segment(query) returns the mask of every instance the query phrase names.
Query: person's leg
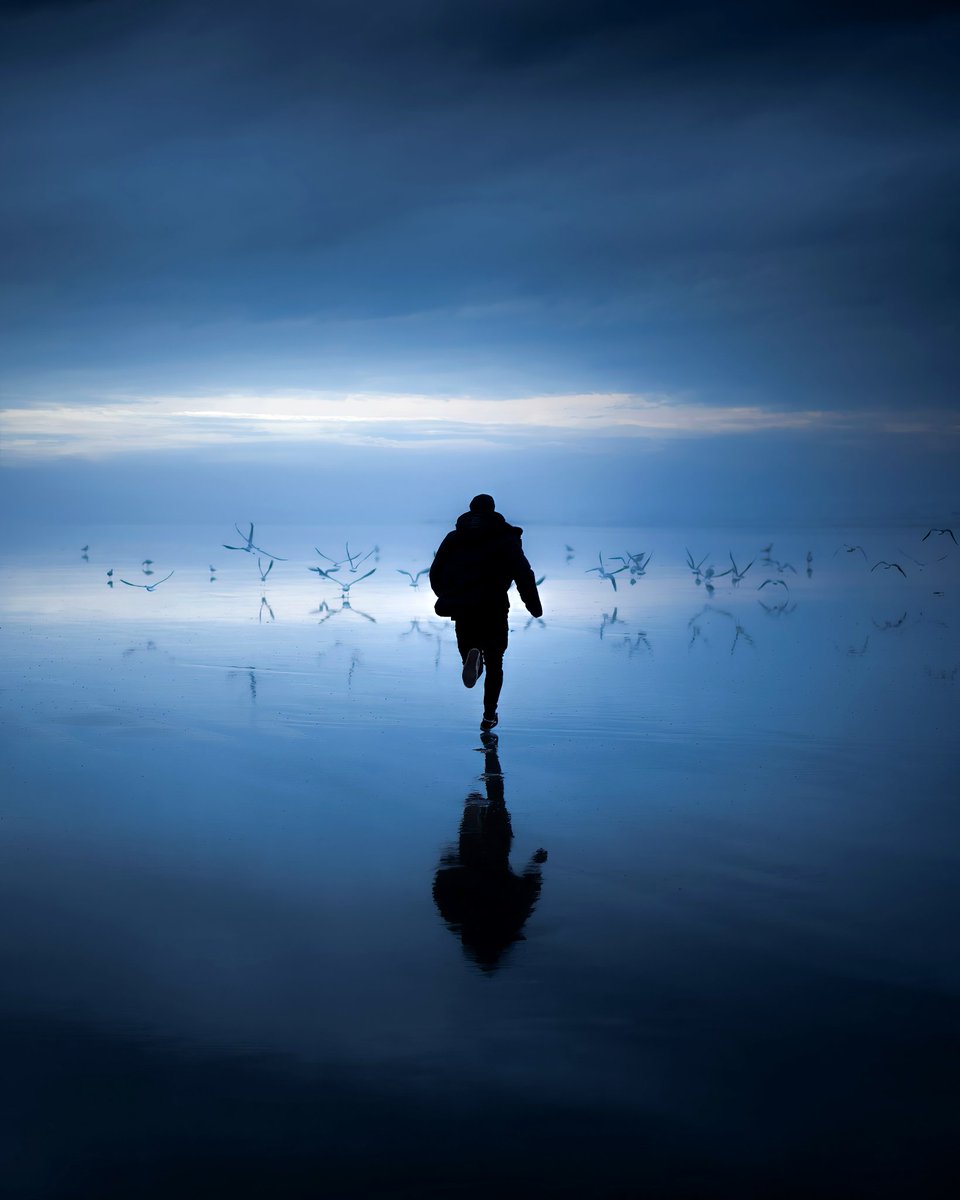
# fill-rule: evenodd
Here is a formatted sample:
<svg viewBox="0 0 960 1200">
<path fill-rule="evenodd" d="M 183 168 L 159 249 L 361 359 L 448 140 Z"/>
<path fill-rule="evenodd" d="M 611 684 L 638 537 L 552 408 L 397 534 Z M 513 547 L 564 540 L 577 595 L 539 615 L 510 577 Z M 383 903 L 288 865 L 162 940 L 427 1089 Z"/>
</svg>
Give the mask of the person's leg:
<svg viewBox="0 0 960 1200">
<path fill-rule="evenodd" d="M 481 647 L 486 670 L 486 676 L 484 688 L 484 718 L 491 718 L 496 714 L 503 681 L 503 656 L 507 647 L 508 637 L 507 615 L 490 620 L 484 632 L 483 642 Z"/>
<path fill-rule="evenodd" d="M 462 617 L 455 620 L 455 630 L 458 648 L 463 665 L 462 679 L 465 686 L 472 688 L 483 672 L 482 645 L 484 632 L 477 621 L 469 617 Z"/>
</svg>

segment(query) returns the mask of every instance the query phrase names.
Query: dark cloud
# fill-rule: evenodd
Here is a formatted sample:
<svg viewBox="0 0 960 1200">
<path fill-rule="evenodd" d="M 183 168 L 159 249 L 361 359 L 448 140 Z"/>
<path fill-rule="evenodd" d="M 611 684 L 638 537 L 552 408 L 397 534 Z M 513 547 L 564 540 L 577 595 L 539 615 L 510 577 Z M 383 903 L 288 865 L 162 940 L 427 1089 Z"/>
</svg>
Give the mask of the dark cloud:
<svg viewBox="0 0 960 1200">
<path fill-rule="evenodd" d="M 52 367 L 121 372 L 130 380 L 187 387 L 199 376 L 265 384 L 295 361 L 302 381 L 396 376 L 397 387 L 417 387 L 477 362 L 503 386 L 693 390 L 708 400 L 741 396 L 771 404 L 947 404 L 944 382 L 956 374 L 956 91 L 953 72 L 960 24 L 947 4 L 646 6 L 626 3 L 340 3 L 130 4 L 7 4 L 0 12 L 4 88 L 3 313 L 10 334 L 3 373 L 19 384 Z"/>
</svg>

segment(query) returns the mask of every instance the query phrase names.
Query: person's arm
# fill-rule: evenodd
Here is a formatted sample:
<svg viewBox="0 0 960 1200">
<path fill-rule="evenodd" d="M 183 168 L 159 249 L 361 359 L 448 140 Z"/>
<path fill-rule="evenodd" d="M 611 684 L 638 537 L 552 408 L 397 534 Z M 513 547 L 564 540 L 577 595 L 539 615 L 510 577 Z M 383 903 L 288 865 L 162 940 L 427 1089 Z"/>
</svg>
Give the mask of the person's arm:
<svg viewBox="0 0 960 1200">
<path fill-rule="evenodd" d="M 513 565 L 513 576 L 519 595 L 525 606 L 532 616 L 538 618 L 542 616 L 543 610 L 533 571 L 518 540 L 515 547 Z"/>
<path fill-rule="evenodd" d="M 443 591 L 445 586 L 445 575 L 450 553 L 450 543 L 452 534 L 447 534 L 441 544 L 436 553 L 429 572 L 429 579 L 432 590 L 439 597 Z"/>
</svg>

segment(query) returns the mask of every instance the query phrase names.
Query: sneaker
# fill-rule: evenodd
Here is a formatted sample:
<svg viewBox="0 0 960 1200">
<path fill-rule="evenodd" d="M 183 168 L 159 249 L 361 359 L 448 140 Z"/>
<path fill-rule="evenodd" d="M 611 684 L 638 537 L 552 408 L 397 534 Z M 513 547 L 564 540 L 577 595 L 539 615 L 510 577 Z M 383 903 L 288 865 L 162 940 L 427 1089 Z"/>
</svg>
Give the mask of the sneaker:
<svg viewBox="0 0 960 1200">
<path fill-rule="evenodd" d="M 463 664 L 462 677 L 462 681 L 467 688 L 474 687 L 481 674 L 482 666 L 482 660 L 481 651 L 476 648 L 472 648 L 468 652 Z"/>
<path fill-rule="evenodd" d="M 492 715 L 485 714 L 480 724 L 481 730 L 488 731 L 494 728 L 498 723 L 498 715 L 495 711 Z"/>
</svg>

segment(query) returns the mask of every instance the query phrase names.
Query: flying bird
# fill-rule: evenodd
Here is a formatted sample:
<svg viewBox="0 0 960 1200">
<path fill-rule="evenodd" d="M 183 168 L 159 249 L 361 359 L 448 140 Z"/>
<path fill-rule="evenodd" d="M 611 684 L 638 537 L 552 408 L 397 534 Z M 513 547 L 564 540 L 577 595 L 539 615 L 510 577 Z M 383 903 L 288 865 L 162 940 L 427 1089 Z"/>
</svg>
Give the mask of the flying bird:
<svg viewBox="0 0 960 1200">
<path fill-rule="evenodd" d="M 729 556 L 732 566 L 732 574 L 731 583 L 735 585 L 739 584 L 749 570 L 755 560 L 751 560 L 749 564 L 741 570 L 737 566 L 730 551 Z"/>
<path fill-rule="evenodd" d="M 171 571 L 168 575 L 149 584 L 140 584 L 131 582 L 121 578 L 120 582 L 124 583 L 128 586 L 137 587 L 152 592 L 162 583 L 169 579 L 175 572 Z"/>
<path fill-rule="evenodd" d="M 953 530 L 949 528 L 939 529 L 930 528 L 927 532 L 921 539 L 923 541 L 927 540 L 931 534 L 935 533 L 940 536 L 949 535 L 953 541 L 955 545 L 958 544 Z"/>
<path fill-rule="evenodd" d="M 600 565 L 598 567 L 586 569 L 584 573 L 598 573 L 599 579 L 606 579 L 610 581 L 615 592 L 617 589 L 617 582 L 615 576 L 628 568 L 625 566 L 618 568 L 613 571 L 609 571 L 605 566 L 602 557 L 602 552 L 598 556 Z"/>
<path fill-rule="evenodd" d="M 349 571 L 355 574 L 361 564 L 372 556 L 374 552 L 373 549 L 364 555 L 356 554 L 351 554 L 348 543 L 345 543 L 345 549 L 347 558 L 346 560 L 349 564 Z"/>
<path fill-rule="evenodd" d="M 897 569 L 905 579 L 907 574 L 899 563 L 892 563 L 885 560 L 879 560 L 871 569 L 871 573 L 881 566 L 888 570 L 891 569 Z"/>
<path fill-rule="evenodd" d="M 254 525 L 251 521 L 248 534 L 244 535 L 240 528 L 235 523 L 235 528 L 240 536 L 244 540 L 245 544 L 241 546 L 234 546 L 226 544 L 222 544 L 226 549 L 246 552 L 251 554 L 255 552 L 264 556 L 281 561 L 286 561 L 286 560 L 260 547 L 253 542 Z"/>
<path fill-rule="evenodd" d="M 274 564 L 274 560 L 271 558 L 267 567 L 266 570 L 263 569 L 262 560 L 258 557 L 257 561 L 258 569 L 260 573 L 261 582 L 265 582 Z"/>
<path fill-rule="evenodd" d="M 652 558 L 652 554 L 647 554 L 642 551 L 636 554 L 627 552 L 626 556 L 614 556 L 613 560 L 621 562 L 630 572 L 630 584 L 635 586 L 636 578 L 643 577 Z"/>
<path fill-rule="evenodd" d="M 842 551 L 851 554 L 859 551 L 862 555 L 866 563 L 867 557 L 862 546 L 844 544 L 835 550 L 834 557 Z"/>
<path fill-rule="evenodd" d="M 410 586 L 416 588 L 418 587 L 418 582 L 420 577 L 429 572 L 429 568 L 419 570 L 415 575 L 409 571 L 402 569 L 397 569 L 398 573 L 406 575 L 410 581 Z"/>
<path fill-rule="evenodd" d="M 702 558 L 699 563 L 695 562 L 689 549 L 685 547 L 687 558 L 687 563 L 688 567 L 695 576 L 699 576 L 702 572 L 703 564 L 709 556 L 709 553 Z"/>
<path fill-rule="evenodd" d="M 761 590 L 768 585 L 784 587 L 789 594 L 789 587 L 785 580 L 781 579 L 772 579 L 768 578 L 759 585 L 757 590 Z"/>
<path fill-rule="evenodd" d="M 348 582 L 337 580 L 344 593 L 349 593 L 351 587 L 375 573 L 377 568 L 373 568 L 364 574 L 355 579 Z"/>
</svg>

